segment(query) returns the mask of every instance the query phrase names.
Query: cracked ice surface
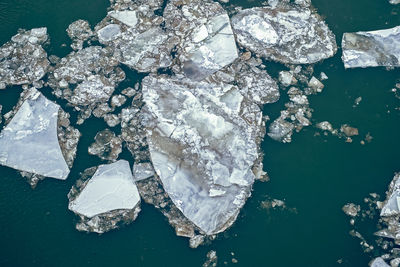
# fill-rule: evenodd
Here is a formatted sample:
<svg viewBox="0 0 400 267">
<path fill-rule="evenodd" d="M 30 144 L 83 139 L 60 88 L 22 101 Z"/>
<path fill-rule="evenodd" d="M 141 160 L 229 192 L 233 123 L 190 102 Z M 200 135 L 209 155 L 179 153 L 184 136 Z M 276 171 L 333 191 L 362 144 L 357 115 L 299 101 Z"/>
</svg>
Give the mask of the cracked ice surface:
<svg viewBox="0 0 400 267">
<path fill-rule="evenodd" d="M 100 42 L 112 50 L 116 59 L 127 66 L 140 72 L 154 72 L 161 68 L 169 67 L 172 64 L 171 51 L 175 44 L 171 35 L 160 26 L 163 22 L 163 18 L 155 14 L 154 9 L 159 6 L 159 2 L 149 1 L 143 1 L 142 3 L 137 1 L 129 1 L 125 3 L 116 3 L 114 10 L 109 12 L 107 17 L 100 22 L 95 28 Z"/>
<path fill-rule="evenodd" d="M 238 56 L 238 54 L 235 41 L 231 27 L 229 18 L 227 14 L 222 14 L 211 19 L 208 24 L 202 26 L 199 30 L 200 31 L 193 36 L 193 42 L 198 44 L 194 44 L 186 49 L 188 60 L 184 66 L 184 71 L 187 77 L 190 77 L 199 80 L 219 70 L 233 62 Z"/>
<path fill-rule="evenodd" d="M 245 47 L 259 55 L 269 59 L 283 63 L 294 64 L 307 64 L 314 63 L 333 56 L 337 52 L 337 47 L 334 34 L 330 30 L 320 16 L 312 12 L 310 8 L 302 6 L 290 5 L 282 3 L 275 7 L 259 7 L 242 10 L 232 18 L 232 26 L 238 42 L 241 46 Z"/>
<path fill-rule="evenodd" d="M 95 173 L 81 192 L 69 205 L 69 209 L 74 212 L 85 216 L 91 218 L 97 215 L 115 210 L 132 209 L 140 202 L 140 197 L 132 176 L 131 170 L 128 162 L 124 160 L 121 160 L 114 163 L 106 165 L 100 165 Z"/>
<path fill-rule="evenodd" d="M 209 235 L 223 231 L 233 223 L 248 196 L 255 177 L 251 169 L 258 156 L 255 131 L 258 125 L 249 125 L 240 115 L 243 97 L 235 86 L 202 82 L 194 82 L 182 77 L 150 76 L 143 79 L 143 96 L 146 104 L 145 121 L 150 152 L 154 168 L 163 183 L 163 187 L 179 210 L 205 233 Z"/>
<path fill-rule="evenodd" d="M 342 59 L 346 68 L 367 67 L 385 66 L 388 67 L 400 67 L 400 26 L 389 29 L 366 32 L 345 33 L 343 36 L 342 45 L 343 52 Z"/>
<path fill-rule="evenodd" d="M 0 164 L 19 170 L 57 179 L 65 180 L 70 172 L 62 153 L 57 135 L 58 117 L 60 107 L 56 104 L 48 100 L 38 91 L 32 87 L 27 98 L 13 118 L 0 134 Z"/>
<path fill-rule="evenodd" d="M 201 80 L 230 64 L 238 57 L 238 54 L 235 40 L 228 15 L 219 3 L 208 1 L 184 1 L 185 5 L 180 8 L 183 2 L 174 0 L 169 2 L 165 10 L 164 15 L 166 22 L 166 28 L 174 32 L 175 35 L 181 39 L 178 45 L 178 56 L 179 60 L 183 65 L 183 73 L 189 78 L 196 80 Z"/>
</svg>

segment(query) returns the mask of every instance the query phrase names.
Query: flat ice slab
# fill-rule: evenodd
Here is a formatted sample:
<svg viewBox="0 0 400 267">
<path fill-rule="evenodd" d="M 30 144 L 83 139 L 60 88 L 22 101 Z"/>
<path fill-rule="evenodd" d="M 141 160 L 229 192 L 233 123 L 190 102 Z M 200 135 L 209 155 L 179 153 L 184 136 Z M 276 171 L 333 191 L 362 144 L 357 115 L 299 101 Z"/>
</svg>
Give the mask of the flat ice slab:
<svg viewBox="0 0 400 267">
<path fill-rule="evenodd" d="M 125 24 L 130 27 L 134 27 L 136 26 L 138 22 L 137 13 L 136 11 L 132 11 L 126 10 L 128 11 L 113 11 L 109 13 L 110 16 L 119 21 Z"/>
<path fill-rule="evenodd" d="M 26 99 L 10 122 L 0 134 L 0 164 L 6 166 L 22 171 L 24 171 L 48 177 L 64 180 L 66 179 L 70 171 L 62 153 L 59 143 L 57 134 L 59 105 L 52 102 L 47 99 L 38 91 L 34 88 L 31 88 Z"/>
<path fill-rule="evenodd" d="M 132 209 L 140 202 L 140 197 L 135 183 L 133 179 L 131 170 L 128 162 L 124 160 L 120 160 L 114 163 L 106 165 L 100 165 L 97 170 L 77 198 L 69 203 L 69 209 L 78 214 L 91 218 L 97 215 L 115 210 L 128 209 Z"/>
<path fill-rule="evenodd" d="M 345 33 L 342 40 L 342 46 L 343 52 L 342 59 L 346 68 L 369 67 L 375 67 L 379 66 L 390 67 L 400 67 L 400 25 L 394 28 L 381 30 L 365 32 Z"/>
</svg>

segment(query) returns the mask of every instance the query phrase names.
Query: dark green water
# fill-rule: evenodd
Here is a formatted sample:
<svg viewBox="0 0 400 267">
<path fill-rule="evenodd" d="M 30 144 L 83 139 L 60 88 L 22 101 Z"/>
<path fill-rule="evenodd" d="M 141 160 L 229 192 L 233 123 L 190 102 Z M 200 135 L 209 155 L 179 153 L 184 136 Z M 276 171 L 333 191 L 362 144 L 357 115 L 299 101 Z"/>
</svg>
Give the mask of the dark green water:
<svg viewBox="0 0 400 267">
<path fill-rule="evenodd" d="M 143 205 L 140 215 L 133 225 L 100 236 L 80 233 L 74 229 L 75 216 L 67 210 L 68 201 L 66 196 L 81 170 L 102 162 L 87 154 L 87 149 L 97 131 L 101 130 L 106 126 L 102 121 L 92 119 L 80 128 L 83 134 L 76 163 L 67 182 L 46 179 L 34 190 L 11 169 L 0 166 L 0 266 L 200 266 L 204 262 L 206 253 L 211 249 L 217 250 L 220 267 L 227 261 L 229 266 L 367 266 L 370 258 L 361 251 L 359 241 L 350 237 L 348 219 L 340 210 L 346 202 L 360 202 L 372 191 L 383 195 L 395 171 L 400 171 L 399 153 L 400 149 L 400 112 L 395 110 L 400 103 L 389 90 L 400 80 L 400 70 L 387 71 L 383 68 L 344 70 L 339 51 L 335 57 L 315 66 L 316 72 L 323 71 L 329 76 L 323 93 L 310 99 L 316 121 L 329 120 L 336 128 L 346 122 L 357 127 L 362 136 L 370 132 L 374 139 L 369 145 L 361 146 L 358 139 L 350 145 L 333 137 L 314 136 L 315 132 L 311 127 L 294 136 L 292 144 L 282 144 L 266 139 L 262 146 L 266 154 L 264 163 L 271 177 L 271 183 L 255 183 L 253 195 L 242 211 L 235 225 L 210 245 L 193 250 L 189 248 L 186 239 L 177 237 L 162 215 L 151 206 Z M 52 42 L 47 52 L 63 56 L 70 52 L 69 48 L 60 48 L 61 43 L 69 44 L 65 30 L 72 21 L 86 18 L 93 26 L 105 16 L 108 0 L 0 0 L 0 45 L 8 41 L 18 28 L 48 27 Z M 336 35 L 339 45 L 343 32 L 381 29 L 400 25 L 400 7 L 389 5 L 387 0 L 313 0 L 314 4 Z M 286 200 L 288 207 L 296 208 L 297 213 L 286 211 L 268 211 L 260 208 L 260 203 L 269 196 Z M 6 111 L 10 110 L 17 100 L 22 88 L 14 87 L 0 92 L 0 102 Z M 282 107 L 283 101 L 263 108 L 265 113 L 275 117 Z M 231 3 L 248 7 L 258 5 L 257 1 L 231 0 Z M 360 96 L 364 99 L 356 109 L 352 107 L 355 99 Z M 231 263 L 231 252 L 235 253 L 238 264 Z M 133 73 L 127 82 L 133 85 L 136 77 Z M 275 72 L 276 64 L 271 64 L 271 74 Z M 336 262 L 340 259 L 344 260 L 341 265 Z M 48 90 L 44 89 L 44 93 L 49 97 Z M 123 157 L 129 158 L 126 152 Z"/>
</svg>

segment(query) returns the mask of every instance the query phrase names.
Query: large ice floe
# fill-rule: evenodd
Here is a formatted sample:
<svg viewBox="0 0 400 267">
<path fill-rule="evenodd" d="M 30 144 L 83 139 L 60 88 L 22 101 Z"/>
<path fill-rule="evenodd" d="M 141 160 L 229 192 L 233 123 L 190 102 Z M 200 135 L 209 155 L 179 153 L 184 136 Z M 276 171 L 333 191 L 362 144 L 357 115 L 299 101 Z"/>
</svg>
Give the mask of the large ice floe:
<svg viewBox="0 0 400 267">
<path fill-rule="evenodd" d="M 207 235 L 213 234 L 223 231 L 233 223 L 250 192 L 255 177 L 251 169 L 258 156 L 256 137 L 247 122 L 240 116 L 243 98 L 238 89 L 230 85 L 215 84 L 203 82 L 193 82 L 182 77 L 150 76 L 143 80 L 143 96 L 146 104 L 147 126 L 148 132 L 147 137 L 152 161 L 157 174 L 160 178 L 166 192 L 180 211 Z"/>
<path fill-rule="evenodd" d="M 80 135 L 78 131 L 69 126 L 68 116 L 62 110 L 60 106 L 48 100 L 35 88 L 32 88 L 23 92 L 20 102 L 17 106 L 15 114 L 0 134 L 0 164 L 16 169 L 20 171 L 40 176 L 54 178 L 64 180 L 68 177 L 76 151 L 78 140 Z M 38 177 L 28 176 L 33 179 L 28 179 L 33 186 L 36 185 Z"/>
<path fill-rule="evenodd" d="M 4 89 L 7 85 L 15 85 L 30 84 L 39 80 L 45 75 L 50 64 L 47 58 L 47 54 L 42 46 L 48 39 L 47 28 L 37 28 L 27 31 L 22 30 L 17 34 L 10 39 L 12 40 L 0 47 L 0 89 Z"/>
<path fill-rule="evenodd" d="M 313 11 L 310 7 L 286 3 L 289 1 L 282 1 L 275 6 L 267 7 L 257 7 L 240 11 L 232 19 L 232 26 L 238 42 L 242 46 L 263 57 L 283 63 L 296 64 L 307 64 L 314 63 L 333 56 L 337 52 L 337 47 L 334 35 L 320 16 Z"/>
<path fill-rule="evenodd" d="M 342 57 L 345 67 L 345 68 L 370 67 L 384 66 L 385 67 L 400 67 L 400 25 L 394 28 L 381 30 L 365 32 L 345 33 L 343 36 L 342 45 L 343 53 Z"/>
<path fill-rule="evenodd" d="M 116 228 L 121 224 L 126 224 L 132 222 L 137 216 L 140 211 L 140 197 L 137 188 L 133 179 L 131 169 L 128 162 L 124 160 L 119 160 L 117 162 L 88 169 L 83 173 L 82 177 L 71 190 L 68 196 L 70 200 L 69 205 L 69 209 L 80 216 L 81 220 L 76 226 L 78 230 L 83 231 L 102 233 Z"/>
</svg>

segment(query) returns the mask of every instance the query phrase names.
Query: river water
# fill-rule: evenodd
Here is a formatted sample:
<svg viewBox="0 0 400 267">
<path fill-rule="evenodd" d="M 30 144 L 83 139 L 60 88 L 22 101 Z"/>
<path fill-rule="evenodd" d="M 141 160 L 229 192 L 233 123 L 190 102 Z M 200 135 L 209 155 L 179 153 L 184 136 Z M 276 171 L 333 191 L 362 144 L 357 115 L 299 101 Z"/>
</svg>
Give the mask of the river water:
<svg viewBox="0 0 400 267">
<path fill-rule="evenodd" d="M 95 133 L 107 126 L 101 121 L 93 118 L 78 129 L 83 133 L 74 167 L 68 181 L 44 180 L 34 190 L 11 169 L 0 166 L 0 266 L 201 266 L 209 249 L 217 250 L 218 266 L 366 266 L 373 255 L 363 254 L 358 240 L 349 236 L 350 224 L 340 208 L 348 202 L 361 202 L 371 191 L 383 195 L 395 171 L 400 171 L 399 153 L 400 149 L 400 112 L 394 108 L 400 107 L 400 100 L 396 99 L 390 90 L 400 79 L 399 69 L 389 71 L 383 68 L 344 70 L 340 49 L 336 56 L 315 66 L 316 73 L 323 71 L 329 76 L 322 94 L 310 97 L 311 106 L 315 111 L 313 117 L 315 121 L 329 120 L 335 127 L 347 123 L 358 128 L 362 137 L 369 133 L 373 136 L 373 141 L 363 146 L 357 137 L 353 143 L 348 143 L 331 136 L 315 136 L 315 130 L 309 127 L 294 136 L 291 144 L 280 144 L 266 137 L 261 147 L 266 154 L 264 164 L 271 178 L 269 183 L 255 183 L 253 195 L 246 204 L 234 226 L 220 236 L 212 244 L 191 250 L 186 239 L 177 237 L 162 214 L 149 205 L 143 204 L 141 213 L 134 223 L 117 231 L 101 235 L 80 233 L 74 229 L 75 216 L 67 210 L 68 200 L 66 195 L 82 170 L 102 162 L 86 153 Z M 62 43 L 70 44 L 65 30 L 70 23 L 78 19 L 87 19 L 93 26 L 106 15 L 108 0 L 0 0 L 0 45 L 8 41 L 18 28 L 48 27 L 51 43 L 47 53 L 64 56 L 71 51 L 68 47 L 61 47 Z M 388 0 L 313 0 L 314 5 L 336 35 L 339 45 L 343 33 L 362 30 L 376 30 L 400 25 L 400 6 L 389 5 Z M 0 92 L 0 103 L 6 113 L 15 104 L 22 89 L 17 86 Z M 288 210 L 266 210 L 261 207 L 261 202 L 269 197 L 285 200 Z M 275 119 L 284 103 L 283 99 L 277 103 L 264 107 L 264 113 Z M 257 6 L 259 1 L 230 0 L 234 4 L 246 7 Z M 267 63 L 273 77 L 283 67 L 273 63 Z M 137 77 L 132 73 L 126 83 L 133 85 Z M 363 232 L 372 234 L 374 221 Z M 361 96 L 362 100 L 358 107 L 353 107 L 355 99 Z M 50 97 L 48 90 L 43 88 L 44 93 Z M 129 159 L 128 152 L 121 157 Z M 232 258 L 238 259 L 238 263 L 232 263 Z"/>
</svg>

